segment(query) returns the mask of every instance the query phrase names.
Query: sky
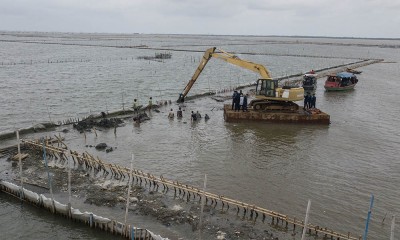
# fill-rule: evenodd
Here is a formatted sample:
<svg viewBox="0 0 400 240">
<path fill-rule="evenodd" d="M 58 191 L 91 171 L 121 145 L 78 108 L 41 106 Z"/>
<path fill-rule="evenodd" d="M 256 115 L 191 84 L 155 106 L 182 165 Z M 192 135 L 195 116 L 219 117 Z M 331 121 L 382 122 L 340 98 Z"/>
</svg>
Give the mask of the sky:
<svg viewBox="0 0 400 240">
<path fill-rule="evenodd" d="M 271 35 L 294 36 L 362 37 L 371 38 L 400 38 L 400 0 L 0 0 L 0 31 L 16 31 L 114 33 L 204 34 L 227 35 Z"/>
</svg>

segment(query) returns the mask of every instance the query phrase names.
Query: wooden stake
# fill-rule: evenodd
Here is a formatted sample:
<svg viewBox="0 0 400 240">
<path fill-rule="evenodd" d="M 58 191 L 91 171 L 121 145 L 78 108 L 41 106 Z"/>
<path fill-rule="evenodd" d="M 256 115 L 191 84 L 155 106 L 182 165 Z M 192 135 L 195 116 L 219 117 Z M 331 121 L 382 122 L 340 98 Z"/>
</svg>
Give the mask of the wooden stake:
<svg viewBox="0 0 400 240">
<path fill-rule="evenodd" d="M 204 184 L 201 200 L 201 208 L 199 224 L 199 240 L 203 239 L 202 238 L 202 222 L 204 206 L 205 197 L 206 185 L 207 179 L 207 175 L 205 174 L 204 180 Z"/>
<path fill-rule="evenodd" d="M 365 229 L 363 237 L 363 240 L 367 240 L 367 237 L 369 225 L 370 218 L 374 200 L 374 196 L 375 195 L 371 194 L 370 205 L 367 216 Z"/>
<path fill-rule="evenodd" d="M 395 215 L 392 216 L 391 231 L 390 240 L 394 240 L 395 238 L 394 237 L 395 223 Z"/>
<path fill-rule="evenodd" d="M 46 153 L 46 148 L 45 144 L 46 140 L 44 140 L 42 144 L 43 144 L 43 156 L 45 163 L 46 168 L 48 177 L 48 182 L 50 190 L 50 193 L 52 201 L 52 205 L 53 205 L 52 211 L 54 214 L 55 210 L 54 199 L 52 188 L 52 183 L 51 179 L 52 180 L 51 176 L 49 172 L 47 160 Z"/>
<path fill-rule="evenodd" d="M 128 187 L 127 200 L 126 204 L 125 219 L 125 227 L 127 223 L 128 208 L 129 206 L 130 197 L 131 185 L 132 179 L 133 163 L 134 159 L 134 155 L 132 152 L 132 157 L 130 165 L 130 169 L 129 182 Z"/>
<path fill-rule="evenodd" d="M 22 203 L 23 197 L 23 180 L 22 163 L 22 158 L 20 148 L 20 143 L 19 130 L 17 130 L 16 133 L 17 137 L 18 153 L 19 163 L 21 184 L 20 193 L 20 197 Z"/>
<path fill-rule="evenodd" d="M 311 204 L 311 200 L 308 200 L 308 203 L 306 213 L 304 224 L 304 226 L 301 240 L 304 240 L 305 238 L 305 236 L 307 229 L 308 220 L 309 216 L 309 212 Z"/>
<path fill-rule="evenodd" d="M 68 214 L 70 218 L 72 216 L 71 211 L 71 168 L 70 159 L 67 155 L 67 159 L 68 175 L 68 192 L 69 196 L 68 203 Z"/>
</svg>

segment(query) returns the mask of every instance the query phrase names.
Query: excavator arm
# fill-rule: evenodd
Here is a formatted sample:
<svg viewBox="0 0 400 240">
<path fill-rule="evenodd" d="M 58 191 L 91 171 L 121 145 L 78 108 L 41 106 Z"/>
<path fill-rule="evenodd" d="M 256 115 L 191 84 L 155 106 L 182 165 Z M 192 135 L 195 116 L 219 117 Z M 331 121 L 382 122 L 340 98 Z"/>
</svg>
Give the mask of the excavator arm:
<svg viewBox="0 0 400 240">
<path fill-rule="evenodd" d="M 216 49 L 216 47 L 215 47 L 208 49 L 204 54 L 200 63 L 198 67 L 193 75 L 191 79 L 188 83 L 179 97 L 178 102 L 183 102 L 186 96 L 201 73 L 205 67 L 209 60 L 212 56 Z"/>
<path fill-rule="evenodd" d="M 260 74 L 261 78 L 265 79 L 270 80 L 272 79 L 268 70 L 262 65 L 258 64 L 238 58 L 237 56 L 224 51 L 220 49 L 217 50 L 220 52 L 216 52 L 217 48 L 213 47 L 214 48 L 207 49 L 203 56 L 201 61 L 198 67 L 190 80 L 179 97 L 178 102 L 182 102 L 192 87 L 203 70 L 208 62 L 212 57 L 217 58 L 232 64 L 252 71 Z"/>
</svg>

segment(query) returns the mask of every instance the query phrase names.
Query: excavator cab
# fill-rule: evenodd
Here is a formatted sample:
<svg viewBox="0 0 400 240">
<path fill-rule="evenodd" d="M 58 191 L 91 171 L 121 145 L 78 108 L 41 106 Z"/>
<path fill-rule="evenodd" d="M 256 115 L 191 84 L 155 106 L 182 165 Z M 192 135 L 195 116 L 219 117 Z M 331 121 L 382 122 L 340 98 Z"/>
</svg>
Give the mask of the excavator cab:
<svg viewBox="0 0 400 240">
<path fill-rule="evenodd" d="M 299 109 L 298 105 L 292 101 L 298 101 L 303 99 L 304 93 L 303 88 L 293 87 L 288 86 L 280 87 L 278 85 L 278 80 L 268 79 L 258 79 L 256 88 L 256 92 L 255 99 L 251 100 L 249 106 L 253 108 L 254 110 L 259 111 L 265 110 L 266 111 L 283 111 L 294 112 Z"/>
<path fill-rule="evenodd" d="M 277 80 L 265 79 L 258 79 L 256 89 L 256 95 L 270 97 L 277 97 L 276 94 L 276 89 L 278 86 L 278 82 Z"/>
</svg>

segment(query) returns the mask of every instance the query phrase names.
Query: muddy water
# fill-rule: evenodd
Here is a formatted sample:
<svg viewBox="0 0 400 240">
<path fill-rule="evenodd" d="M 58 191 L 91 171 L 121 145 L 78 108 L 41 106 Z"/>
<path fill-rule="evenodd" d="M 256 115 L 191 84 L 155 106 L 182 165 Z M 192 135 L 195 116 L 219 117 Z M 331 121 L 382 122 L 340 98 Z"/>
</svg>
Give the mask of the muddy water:
<svg viewBox="0 0 400 240">
<path fill-rule="evenodd" d="M 308 199 L 312 200 L 310 221 L 315 224 L 358 235 L 362 235 L 371 192 L 375 195 L 375 202 L 369 234 L 372 239 L 387 239 L 389 235 L 391 215 L 400 213 L 398 200 L 400 183 L 398 150 L 400 143 L 400 127 L 397 118 L 400 114 L 396 93 L 399 86 L 400 66 L 398 62 L 377 64 L 363 67 L 359 83 L 354 91 L 338 93 L 323 92 L 323 79 L 318 82 L 317 107 L 331 115 L 331 126 L 289 125 L 258 123 L 224 123 L 222 113 L 222 103 L 206 98 L 187 103 L 182 121 L 167 119 L 169 108 L 177 109 L 175 104 L 160 108 L 161 113 L 151 112 L 152 120 L 136 127 L 129 121 L 114 134 L 113 130 L 100 131 L 97 138 L 92 132 L 85 140 L 81 134 L 71 131 L 64 135 L 71 149 L 91 152 L 105 160 L 129 167 L 131 153 L 135 154 L 135 167 L 151 173 L 201 187 L 203 176 L 207 173 L 209 191 L 301 218 L 304 214 Z M 50 56 L 37 55 L 41 60 L 60 58 L 69 51 L 74 51 L 74 56 L 92 58 L 90 63 L 41 64 L 6 66 L 2 68 L 0 81 L 5 90 L 1 93 L 3 131 L 45 120 L 50 116 L 54 118 L 72 117 L 121 107 L 121 103 L 138 96 L 143 104 L 151 94 L 156 99 L 174 99 L 184 85 L 182 79 L 189 79 L 201 54 L 173 52 L 173 59 L 164 63 L 117 59 L 122 56 L 152 55 L 148 51 L 101 48 L 102 56 L 93 47 L 61 46 L 56 49 L 60 52 Z M 241 56 L 267 65 L 276 76 L 295 73 L 313 68 L 320 68 L 352 61 L 351 57 L 366 57 L 383 58 L 389 61 L 399 61 L 399 50 L 372 47 L 283 44 L 265 45 L 246 45 L 247 40 L 259 43 L 259 38 L 216 39 L 204 37 L 204 41 L 230 51 L 241 51 L 307 54 L 311 56 L 332 56 L 337 58 L 258 56 Z M 257 77 L 251 73 L 213 61 L 192 92 L 197 93 L 210 89 L 228 88 L 240 82 L 249 82 Z M 193 38 L 171 39 L 165 36 L 131 41 L 163 46 L 174 44 L 174 48 L 199 42 Z M 84 146 L 104 142 L 118 149 L 108 154 Z M 211 119 L 192 123 L 188 113 L 193 110 L 210 115 Z M 182 229 L 163 229 L 159 230 L 172 238 L 181 237 L 190 239 Z M 30 45 L 34 50 L 48 54 L 46 45 Z M 10 208 L 5 201 L 2 216 L 17 221 L 15 217 L 7 215 Z M 26 87 L 25 94 L 12 94 L 17 86 Z M 3 48 L 14 44 L 24 48 L 22 43 L 1 43 Z M 15 110 L 22 107 L 20 101 L 27 107 L 25 113 Z M 49 217 L 44 216 L 43 227 L 56 223 L 45 223 Z M 151 225 L 151 221 L 142 218 L 142 223 Z M 71 226 L 67 232 L 75 232 L 75 227 Z M 230 46 L 231 42 L 244 44 Z M 31 57 L 20 55 L 21 60 Z"/>
</svg>

